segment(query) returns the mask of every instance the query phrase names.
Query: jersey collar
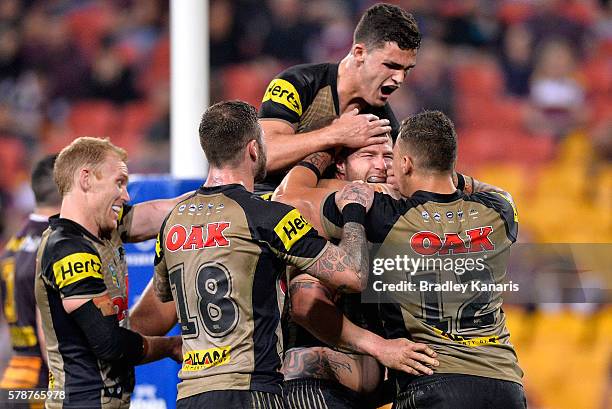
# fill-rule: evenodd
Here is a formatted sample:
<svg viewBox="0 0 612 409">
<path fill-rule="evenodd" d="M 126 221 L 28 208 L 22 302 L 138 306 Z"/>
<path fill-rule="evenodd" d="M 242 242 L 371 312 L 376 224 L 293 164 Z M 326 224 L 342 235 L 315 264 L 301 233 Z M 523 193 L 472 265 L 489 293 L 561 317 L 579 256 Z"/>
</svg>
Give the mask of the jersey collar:
<svg viewBox="0 0 612 409">
<path fill-rule="evenodd" d="M 442 203 L 449 203 L 457 200 L 463 197 L 463 192 L 457 189 L 454 193 L 448 194 L 437 193 L 419 190 L 410 197 L 413 199 L 421 199 L 426 201 L 430 201 Z"/>
<path fill-rule="evenodd" d="M 73 231 L 82 234 L 87 237 L 98 243 L 102 244 L 103 242 L 101 239 L 94 235 L 86 229 L 81 225 L 72 220 L 64 218 L 60 218 L 58 213 L 58 215 L 50 216 L 49 221 L 50 226 L 54 229 L 59 227 Z"/>
<path fill-rule="evenodd" d="M 338 116 L 342 114 L 340 111 L 339 100 L 337 85 L 338 71 L 339 63 L 333 63 L 329 65 L 328 76 L 328 83 L 330 84 L 335 110 Z"/>
</svg>

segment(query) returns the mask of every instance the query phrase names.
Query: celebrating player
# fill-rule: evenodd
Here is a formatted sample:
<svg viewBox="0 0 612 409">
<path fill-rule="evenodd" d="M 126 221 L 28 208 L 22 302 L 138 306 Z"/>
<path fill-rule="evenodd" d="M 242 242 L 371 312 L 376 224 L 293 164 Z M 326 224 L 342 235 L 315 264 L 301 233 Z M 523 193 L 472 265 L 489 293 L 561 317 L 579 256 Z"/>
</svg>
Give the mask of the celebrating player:
<svg viewBox="0 0 612 409">
<path fill-rule="evenodd" d="M 50 408 L 86 407 L 90 408 L 113 407 L 128 407 L 133 384 L 133 365 L 170 356 L 180 360 L 180 338 L 144 337 L 127 329 L 127 266 L 121 240 L 136 241 L 153 237 L 155 228 L 160 226 L 166 211 L 177 199 L 159 200 L 133 206 L 128 206 L 126 152 L 104 139 L 83 137 L 75 140 L 60 153 L 54 166 L 54 177 L 62 197 L 60 216 L 50 218 L 50 227 L 44 234 L 38 251 L 35 291 L 46 343 L 50 371 L 49 392 L 57 391 L 62 393 L 49 393 L 46 404 Z"/>
<path fill-rule="evenodd" d="M 425 112 L 409 118 L 402 123 L 394 151 L 393 167 L 400 191 L 407 200 L 395 200 L 387 195 L 377 194 L 365 223 L 368 240 L 381 245 L 372 262 L 381 279 L 374 287 L 394 302 L 381 304 L 382 320 L 387 338 L 407 337 L 430 346 L 438 353 L 439 367 L 434 369 L 435 375 L 418 377 L 394 370 L 397 387 L 396 408 L 425 407 L 439 409 L 459 409 L 488 408 L 514 409 L 527 407 L 521 381 L 522 373 L 505 324 L 501 295 L 507 264 L 508 249 L 517 239 L 518 218 L 513 202 L 507 193 L 481 191 L 483 184 L 466 188 L 475 192 L 470 195 L 456 189 L 453 179 L 457 148 L 456 134 L 452 122 L 441 112 Z M 325 202 L 322 221 L 329 235 L 333 236 L 342 223 L 342 214 L 337 210 L 332 194 Z M 401 260 L 411 259 L 414 263 L 401 264 Z"/>
<path fill-rule="evenodd" d="M 204 113 L 199 129 L 201 144 L 210 164 L 207 181 L 194 195 L 174 208 L 163 225 L 158 240 L 154 281 L 156 293 L 163 302 L 174 299 L 182 331 L 184 356 L 178 393 L 177 408 L 282 408 L 281 387 L 283 377 L 280 371 L 282 347 L 280 328 L 280 311 L 282 304 L 280 281 L 287 263 L 295 266 L 339 290 L 361 291 L 367 278 L 367 247 L 361 222 L 373 196 L 371 189 L 350 185 L 338 195 L 338 204 L 344 217 L 343 235 L 338 247 L 322 238 L 298 210 L 280 203 L 266 201 L 251 193 L 255 181 L 265 174 L 266 157 L 261 127 L 258 123 L 255 108 L 243 102 L 231 101 L 213 105 Z"/>
<path fill-rule="evenodd" d="M 389 96 L 401 86 L 409 70 L 414 67 L 421 37 L 416 22 L 412 16 L 399 7 L 387 4 L 376 4 L 368 9 L 363 15 L 355 30 L 353 44 L 349 53 L 340 63 L 307 64 L 294 66 L 279 74 L 267 87 L 259 114 L 269 154 L 267 169 L 272 175 L 258 189 L 262 191 L 273 191 L 284 175 L 282 171 L 290 167 L 311 153 L 324 151 L 330 148 L 341 147 L 358 148 L 373 144 L 384 143 L 385 133 L 390 132 L 395 139 L 398 124 L 387 101 Z M 339 118 L 330 125 L 315 131 L 304 132 L 315 121 L 330 115 Z"/>
<path fill-rule="evenodd" d="M 362 304 L 359 294 L 337 295 L 311 275 L 298 273 L 292 275 L 289 286 L 290 300 L 290 315 L 285 326 L 285 357 L 282 370 L 285 376 L 283 392 L 287 405 L 293 408 L 353 408 L 370 407 L 376 398 L 374 392 L 380 385 L 384 372 L 377 362 L 400 370 L 430 374 L 432 370 L 422 364 L 436 365 L 435 353 L 424 344 L 416 344 L 404 339 L 386 340 L 380 336 L 382 330 L 374 304 Z M 320 205 L 333 188 L 331 181 L 323 179 L 318 183 L 326 187 L 317 187 L 318 177 L 331 162 L 331 156 L 327 153 L 316 153 L 309 156 L 290 171 L 276 191 L 272 199 L 293 204 L 306 214 L 308 219 L 319 225 L 320 221 L 319 213 Z M 388 137 L 386 143 L 367 146 L 359 149 L 342 149 L 335 159 L 335 181 L 368 181 L 372 183 L 385 183 L 392 160 L 392 141 Z"/>
</svg>

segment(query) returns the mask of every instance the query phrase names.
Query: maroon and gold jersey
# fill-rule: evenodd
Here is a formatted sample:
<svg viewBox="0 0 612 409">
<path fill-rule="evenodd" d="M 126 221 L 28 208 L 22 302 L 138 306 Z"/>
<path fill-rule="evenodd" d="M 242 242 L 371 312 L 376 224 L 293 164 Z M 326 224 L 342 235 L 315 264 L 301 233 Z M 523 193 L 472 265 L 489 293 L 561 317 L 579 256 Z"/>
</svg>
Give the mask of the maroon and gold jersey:
<svg viewBox="0 0 612 409">
<path fill-rule="evenodd" d="M 36 303 L 34 293 L 34 281 L 36 266 L 36 254 L 44 231 L 48 226 L 48 217 L 31 214 L 27 222 L 15 236 L 10 239 L 6 246 L 5 251 L 0 258 L 0 298 L 4 315 L 9 326 L 11 345 L 14 355 L 0 382 L 0 387 L 7 388 L 25 387 L 23 388 L 45 387 L 48 376 L 48 369 L 42 358 L 36 330 Z"/>
<path fill-rule="evenodd" d="M 282 378 L 280 371 L 282 347 L 280 318 L 284 297 L 281 281 L 287 263 L 302 269 L 308 268 L 321 256 L 328 244 L 295 208 L 279 203 L 266 201 L 246 190 L 242 185 L 233 184 L 215 187 L 201 187 L 194 195 L 178 204 L 171 212 L 162 226 L 156 251 L 156 274 L 172 291 L 182 332 L 184 360 L 179 376 L 182 380 L 178 387 L 178 399 L 214 390 L 250 390 L 280 394 Z"/>
</svg>

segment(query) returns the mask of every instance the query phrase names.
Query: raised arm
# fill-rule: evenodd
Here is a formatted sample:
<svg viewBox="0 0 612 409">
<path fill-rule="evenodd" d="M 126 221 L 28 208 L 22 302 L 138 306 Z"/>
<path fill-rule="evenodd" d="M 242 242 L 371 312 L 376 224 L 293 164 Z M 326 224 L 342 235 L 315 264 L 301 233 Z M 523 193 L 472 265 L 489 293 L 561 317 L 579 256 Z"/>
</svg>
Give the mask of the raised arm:
<svg viewBox="0 0 612 409">
<path fill-rule="evenodd" d="M 338 246 L 328 245 L 323 254 L 310 266 L 304 269 L 305 272 L 317 278 L 326 285 L 341 291 L 354 292 L 360 292 L 366 287 L 367 283 L 369 264 L 368 246 L 364 228 L 365 216 L 372 204 L 374 195 L 373 190 L 364 183 L 350 183 L 336 195 L 336 203 L 343 216 L 344 222 L 341 240 Z"/>
<path fill-rule="evenodd" d="M 343 114 L 330 125 L 314 131 L 296 134 L 294 127 L 286 121 L 270 118 L 263 118 L 259 120 L 264 132 L 264 136 L 268 154 L 267 161 L 267 170 L 272 173 L 290 167 L 311 153 L 324 151 L 339 146 L 343 146 L 351 148 L 359 148 L 370 145 L 385 142 L 386 138 L 384 134 L 391 131 L 388 119 L 380 119 L 376 116 L 371 114 L 359 114 L 357 108 Z"/>
</svg>

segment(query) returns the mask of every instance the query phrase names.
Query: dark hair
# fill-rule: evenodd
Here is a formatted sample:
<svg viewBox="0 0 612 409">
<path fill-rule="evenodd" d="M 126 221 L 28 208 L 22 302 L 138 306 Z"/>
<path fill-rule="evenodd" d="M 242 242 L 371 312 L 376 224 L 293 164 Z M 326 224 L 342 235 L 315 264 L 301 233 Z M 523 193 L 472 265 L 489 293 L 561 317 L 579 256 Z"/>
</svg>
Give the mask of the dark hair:
<svg viewBox="0 0 612 409">
<path fill-rule="evenodd" d="M 403 145 L 399 146 L 404 149 L 409 148 L 419 165 L 428 170 L 439 172 L 448 172 L 453 170 L 457 155 L 457 140 L 456 133 L 453 122 L 444 114 L 439 111 L 426 111 L 409 117 L 402 122 L 397 140 Z"/>
<path fill-rule="evenodd" d="M 61 202 L 61 196 L 54 180 L 54 165 L 58 155 L 56 154 L 46 156 L 34 165 L 31 175 L 31 187 L 34 193 L 35 199 L 37 206 L 58 206 Z"/>
<path fill-rule="evenodd" d="M 367 9 L 361 18 L 354 32 L 354 43 L 363 43 L 370 47 L 375 48 L 382 47 L 387 42 L 395 42 L 401 50 L 417 49 L 420 47 L 421 37 L 417 23 L 413 16 L 398 6 L 384 3 L 379 3 Z"/>
<path fill-rule="evenodd" d="M 236 100 L 221 102 L 213 105 L 206 110 L 202 116 L 199 128 L 200 144 L 210 164 L 216 167 L 221 167 L 225 165 L 236 165 L 239 160 L 239 155 L 250 141 L 254 139 L 261 143 L 261 129 L 258 122 L 256 108 L 245 102 Z"/>
</svg>

